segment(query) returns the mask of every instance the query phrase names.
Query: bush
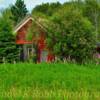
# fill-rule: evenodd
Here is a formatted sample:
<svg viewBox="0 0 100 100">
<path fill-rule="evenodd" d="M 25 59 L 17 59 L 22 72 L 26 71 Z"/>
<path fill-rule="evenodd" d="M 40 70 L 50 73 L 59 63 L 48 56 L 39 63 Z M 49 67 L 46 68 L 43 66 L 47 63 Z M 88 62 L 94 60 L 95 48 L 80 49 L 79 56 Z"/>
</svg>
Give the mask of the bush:
<svg viewBox="0 0 100 100">
<path fill-rule="evenodd" d="M 77 10 L 72 9 L 68 9 L 64 8 L 62 9 L 52 17 L 53 24 L 51 29 L 49 30 L 53 30 L 49 37 L 49 43 L 51 38 L 51 43 L 48 44 L 55 44 L 53 45 L 52 45 L 54 52 L 54 53 L 62 59 L 65 58 L 69 58 L 69 56 L 72 61 L 73 59 L 77 62 L 82 63 L 86 61 L 88 59 L 93 59 L 93 55 L 96 42 L 95 43 L 95 39 L 94 28 L 89 20 L 83 17 L 81 12 Z"/>
</svg>

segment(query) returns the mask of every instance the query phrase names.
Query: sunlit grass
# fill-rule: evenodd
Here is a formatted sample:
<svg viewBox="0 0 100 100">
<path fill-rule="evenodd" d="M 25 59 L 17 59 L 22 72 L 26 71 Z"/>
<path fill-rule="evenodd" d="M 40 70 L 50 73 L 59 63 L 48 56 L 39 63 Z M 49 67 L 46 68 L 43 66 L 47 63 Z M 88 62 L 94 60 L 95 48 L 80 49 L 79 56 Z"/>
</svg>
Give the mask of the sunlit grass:
<svg viewBox="0 0 100 100">
<path fill-rule="evenodd" d="M 68 64 L 30 64 L 26 63 L 24 64 L 4 64 L 0 65 L 0 95 L 1 99 L 8 98 L 9 100 L 18 99 L 18 100 L 21 99 L 28 98 L 29 100 L 34 98 L 37 100 L 40 98 L 43 98 L 51 100 L 54 98 L 57 100 L 62 100 L 60 99 L 69 100 L 99 100 L 100 98 L 100 69 L 99 65 L 88 65 L 82 66 L 84 65 Z"/>
</svg>

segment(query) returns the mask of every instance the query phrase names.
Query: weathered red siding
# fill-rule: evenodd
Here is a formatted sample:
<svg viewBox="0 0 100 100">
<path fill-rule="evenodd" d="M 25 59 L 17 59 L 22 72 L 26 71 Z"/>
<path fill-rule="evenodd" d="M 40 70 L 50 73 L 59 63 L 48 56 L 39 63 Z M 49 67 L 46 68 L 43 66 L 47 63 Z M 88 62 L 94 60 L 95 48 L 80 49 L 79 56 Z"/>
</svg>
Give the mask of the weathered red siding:
<svg viewBox="0 0 100 100">
<path fill-rule="evenodd" d="M 30 26 L 31 26 L 32 22 L 32 20 L 29 21 L 22 27 L 18 30 L 16 37 L 16 44 L 32 44 L 33 43 L 33 39 L 32 41 L 27 41 L 26 38 L 27 31 Z M 37 41 L 38 51 L 38 62 L 40 62 L 41 57 L 40 59 L 41 55 L 40 57 L 41 54 L 41 51 L 45 49 L 47 49 L 46 46 L 46 41 L 45 43 L 46 38 L 45 35 L 46 37 L 45 32 L 41 31 L 40 30 L 40 34 L 37 40 L 35 41 Z M 48 54 L 47 61 L 50 62 L 54 60 L 54 55 L 50 54 Z"/>
<path fill-rule="evenodd" d="M 27 31 L 30 26 L 32 22 L 32 20 L 31 20 L 22 27 L 18 30 L 16 37 L 16 43 L 19 44 L 23 44 L 32 43 L 32 41 L 27 41 L 26 38 Z"/>
</svg>

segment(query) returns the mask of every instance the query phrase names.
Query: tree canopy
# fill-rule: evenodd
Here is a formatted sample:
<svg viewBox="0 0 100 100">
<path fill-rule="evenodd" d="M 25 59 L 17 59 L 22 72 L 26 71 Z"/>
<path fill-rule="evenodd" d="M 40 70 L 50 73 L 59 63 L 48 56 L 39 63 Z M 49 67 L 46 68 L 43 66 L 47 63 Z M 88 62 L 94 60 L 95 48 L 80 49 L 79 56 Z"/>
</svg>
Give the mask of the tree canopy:
<svg viewBox="0 0 100 100">
<path fill-rule="evenodd" d="M 89 59 L 93 58 L 93 54 L 95 49 L 96 43 L 96 29 L 95 24 L 90 18 L 91 15 L 92 18 L 92 14 L 91 12 L 90 16 L 88 15 L 87 14 L 90 9 L 87 10 L 87 3 L 88 1 L 74 1 L 70 2 L 67 2 L 62 5 L 59 5 L 61 6 L 57 8 L 57 12 L 53 13 L 53 11 L 50 17 L 46 12 L 44 12 L 48 10 L 46 8 L 45 11 L 41 11 L 42 5 L 44 8 L 44 5 L 43 4 L 38 6 L 34 9 L 33 10 L 32 14 L 34 14 L 33 12 L 36 10 L 37 12 L 36 11 L 35 15 L 40 18 L 41 16 L 36 15 L 36 13 L 42 12 L 41 13 L 47 16 L 45 19 L 49 20 L 48 21 L 43 23 L 44 22 L 40 22 L 44 25 L 45 25 L 48 31 L 47 38 L 48 47 L 53 49 L 54 52 L 52 52 L 61 58 L 61 59 L 70 57 L 70 58 L 75 60 L 78 62 L 82 62 L 87 60 L 85 59 Z M 90 4 L 91 8 L 92 9 L 93 9 L 93 13 L 97 13 L 96 14 L 99 12 L 94 12 L 94 9 L 91 7 L 93 6 L 96 10 L 95 6 Z M 94 3 L 96 3 L 98 4 L 95 0 Z M 49 4 L 45 5 L 48 6 L 49 6 Z M 97 18 L 96 21 L 99 21 Z M 91 19 L 95 20 L 94 19 L 94 18 Z M 53 8 L 52 10 L 54 10 Z M 99 5 L 98 6 L 99 8 Z"/>
<path fill-rule="evenodd" d="M 85 59 L 91 59 L 93 55 L 95 47 L 97 42 L 100 41 L 100 32 L 100 4 L 99 0 L 71 0 L 73 1 L 65 2 L 64 4 L 58 3 L 60 2 L 54 3 L 49 3 L 38 5 L 34 8 L 33 9 L 31 13 L 35 20 L 36 21 L 43 26 L 46 30 L 48 48 L 52 49 L 53 53 L 61 59 L 70 57 L 72 61 L 72 59 L 73 59 L 78 62 L 83 62 L 87 60 Z M 15 46 L 17 46 L 13 43 L 15 42 L 14 39 L 15 38 L 12 34 L 13 27 L 23 19 L 28 13 L 28 11 L 24 2 L 24 0 L 17 0 L 15 4 L 10 7 L 12 8 L 4 9 L 6 10 L 2 11 L 0 21 L 0 40 L 1 44 L 0 45 L 2 48 L 0 48 L 0 49 L 2 56 L 0 57 L 5 57 L 8 51 L 9 51 L 9 55 L 12 55 L 10 51 L 10 50 L 14 52 L 12 53 L 16 53 L 12 50 L 16 49 Z M 27 40 L 30 40 L 34 34 L 36 35 L 39 33 L 36 23 L 33 23 L 32 27 L 28 30 Z M 5 48 L 8 45 L 13 48 Z M 33 29 L 33 25 L 35 26 Z M 13 45 L 14 47 L 14 48 L 12 47 Z M 6 18 L 6 23 L 5 21 Z M 3 42 L 6 41 L 8 42 Z"/>
<path fill-rule="evenodd" d="M 17 46 L 15 42 L 15 37 L 13 35 L 12 27 L 9 23 L 11 22 L 8 20 L 4 21 L 6 20 L 2 17 L 0 19 L 0 62 L 9 62 L 18 61 L 19 57 L 18 58 L 19 53 L 18 52 L 18 48 L 15 47 Z"/>
<path fill-rule="evenodd" d="M 24 5 L 24 0 L 16 0 L 16 1 L 15 5 L 12 5 L 11 9 L 12 15 L 12 19 L 15 23 L 16 24 L 19 22 L 27 15 L 28 11 L 25 4 Z"/>
</svg>

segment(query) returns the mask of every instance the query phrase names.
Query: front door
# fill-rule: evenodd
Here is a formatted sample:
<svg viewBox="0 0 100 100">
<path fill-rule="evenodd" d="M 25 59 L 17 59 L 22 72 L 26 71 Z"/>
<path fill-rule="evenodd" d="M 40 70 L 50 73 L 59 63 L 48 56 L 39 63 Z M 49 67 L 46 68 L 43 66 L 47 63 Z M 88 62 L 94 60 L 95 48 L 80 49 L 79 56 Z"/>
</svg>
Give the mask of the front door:
<svg viewBox="0 0 100 100">
<path fill-rule="evenodd" d="M 26 61 L 27 59 L 27 45 L 23 44 L 24 45 L 20 45 L 20 61 Z"/>
<path fill-rule="evenodd" d="M 33 45 L 34 44 L 25 44 L 19 47 L 21 48 L 20 51 L 20 60 L 23 61 L 29 61 L 33 62 L 34 58 L 36 58 L 36 52 L 34 51 L 36 51 Z"/>
<path fill-rule="evenodd" d="M 40 58 L 40 62 L 47 62 L 48 52 L 49 51 L 43 50 L 41 52 Z"/>
</svg>

